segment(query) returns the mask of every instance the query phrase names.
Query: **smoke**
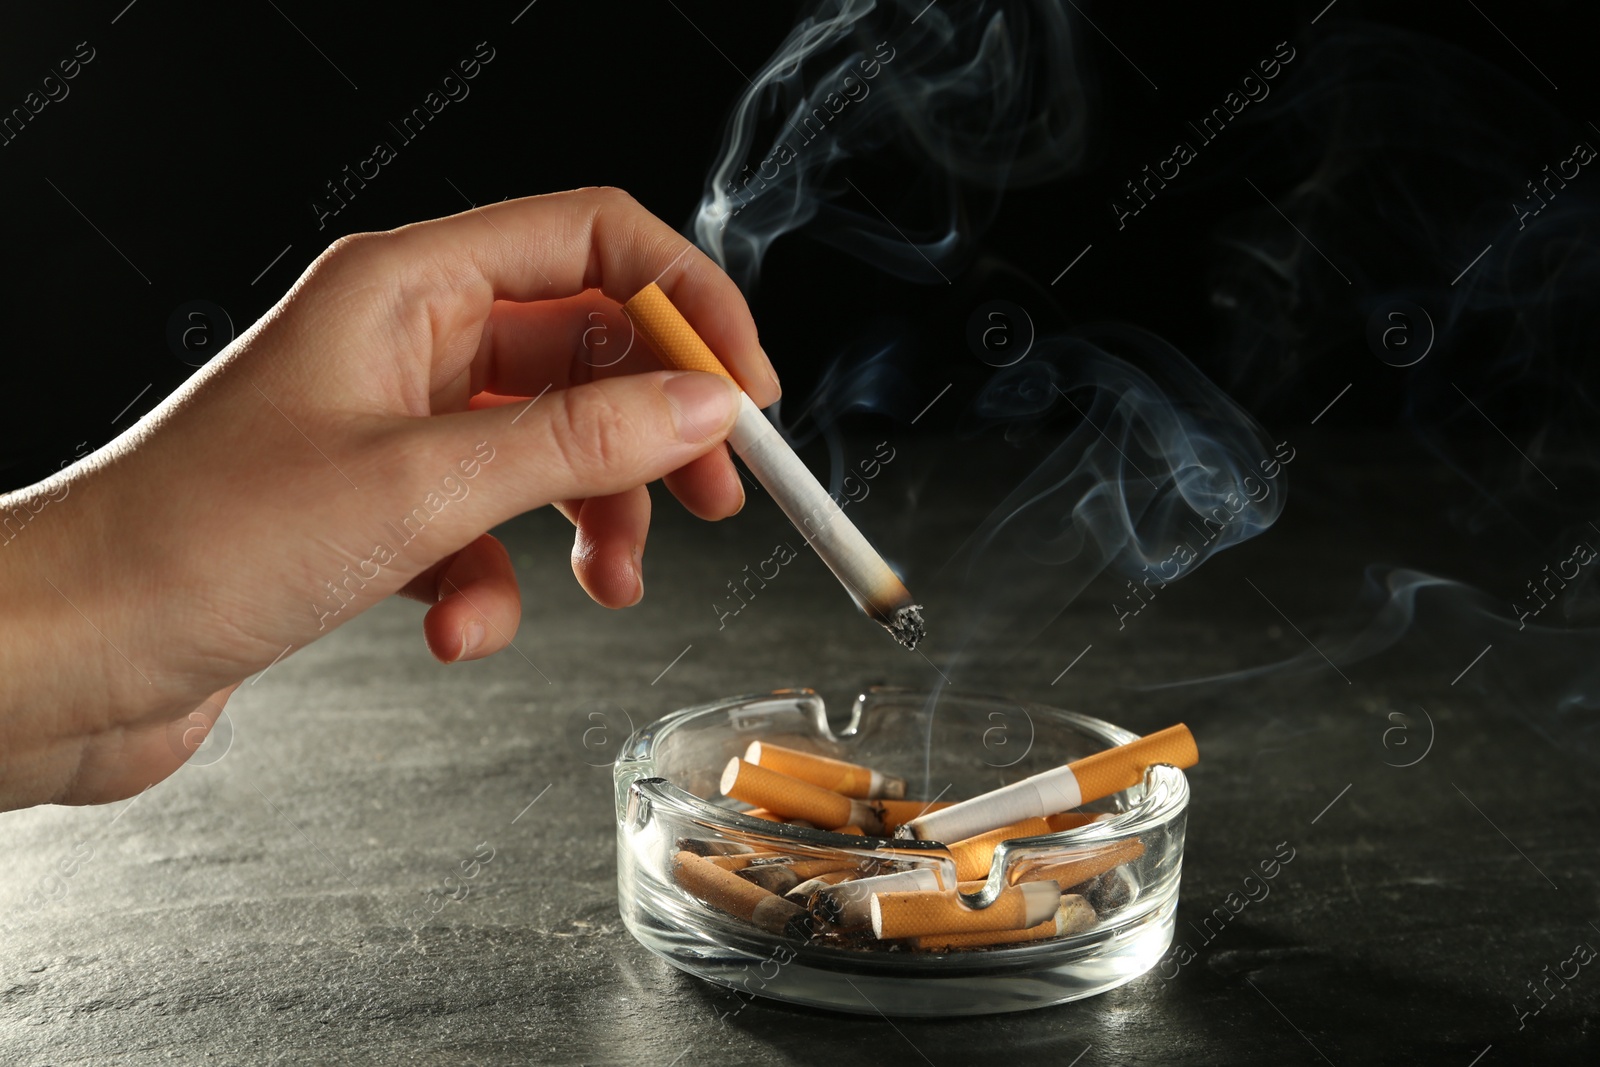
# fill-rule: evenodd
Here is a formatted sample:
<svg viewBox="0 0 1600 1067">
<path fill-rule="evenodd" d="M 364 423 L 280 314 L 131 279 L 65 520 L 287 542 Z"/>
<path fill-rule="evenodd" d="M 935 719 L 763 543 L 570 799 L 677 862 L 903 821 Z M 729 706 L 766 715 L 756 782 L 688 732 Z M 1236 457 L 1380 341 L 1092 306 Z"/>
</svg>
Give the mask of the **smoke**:
<svg viewBox="0 0 1600 1067">
<path fill-rule="evenodd" d="M 1365 334 L 1379 359 L 1388 310 L 1409 305 L 1398 339 L 1411 341 L 1419 361 L 1402 374 L 1357 354 L 1361 366 L 1381 373 L 1363 406 L 1383 409 L 1478 489 L 1478 504 L 1459 509 L 1462 529 L 1558 522 L 1600 486 L 1590 442 L 1598 410 L 1588 352 L 1600 322 L 1592 295 L 1600 281 L 1600 161 L 1592 162 L 1600 131 L 1565 119 L 1547 100 L 1498 68 L 1450 44 L 1393 28 L 1353 24 L 1315 42 L 1293 79 L 1243 119 L 1258 150 L 1238 166 L 1275 199 L 1225 220 L 1215 233 L 1220 248 L 1209 290 L 1225 334 L 1219 379 L 1259 411 L 1300 396 L 1305 380 L 1322 366 L 1351 364 L 1351 339 Z M 1485 430 L 1517 439 L 1529 462 L 1506 468 L 1511 477 L 1492 483 L 1484 473 L 1482 438 Z M 1285 225 L 1279 209 L 1315 240 L 1315 248 Z"/>
<path fill-rule="evenodd" d="M 914 282 L 943 284 L 958 274 L 998 209 L 1002 190 L 1057 180 L 1081 168 L 1088 144 L 1091 92 L 1064 4 L 1001 2 L 950 5 L 831 0 L 810 7 L 736 103 L 691 226 L 696 241 L 748 291 L 756 283 L 763 257 L 779 237 L 798 230 L 892 275 Z M 1283 462 L 1254 421 L 1171 345 L 1141 330 L 1107 327 L 1038 340 L 1021 362 L 997 370 L 971 395 L 961 422 L 973 456 L 992 448 L 1033 451 L 1038 460 L 967 542 L 954 567 L 962 618 L 943 617 L 946 639 L 962 650 L 1022 646 L 1109 565 L 1122 569 L 1130 589 L 1149 593 L 1192 572 L 1215 553 L 1266 530 L 1284 507 Z M 845 469 L 838 421 L 847 413 L 868 411 L 913 422 L 926 391 L 916 372 L 925 360 L 908 322 L 879 323 L 839 353 L 787 432 L 797 446 L 821 435 L 829 445 L 834 493 Z M 891 221 L 855 179 L 863 164 L 896 174 Z"/>
<path fill-rule="evenodd" d="M 985 519 L 957 557 L 963 612 L 959 644 L 965 653 L 993 657 L 997 649 L 1018 648 L 1035 636 L 1108 566 L 1119 572 L 1127 593 L 1125 604 L 1113 607 L 1123 625 L 1166 586 L 1191 574 L 1214 554 L 1262 533 L 1279 517 L 1287 495 L 1284 469 L 1296 454 L 1287 444 L 1274 446 L 1253 419 L 1171 345 L 1150 333 L 1112 325 L 1044 341 L 1026 360 L 997 372 L 973 401 L 967 418 L 970 434 L 1002 433 L 1014 442 L 1040 433 L 1056 440 L 1050 450 Z"/>
<path fill-rule="evenodd" d="M 1082 161 L 1087 133 L 1087 95 L 1074 52 L 1074 38 L 1061 4 L 1010 2 L 946 5 L 868 0 L 827 0 L 810 8 L 737 100 L 691 227 L 695 241 L 747 291 L 755 284 L 765 253 L 780 236 L 805 226 L 807 234 L 900 277 L 916 281 L 945 281 L 994 214 L 1000 189 L 1045 182 L 1069 173 Z M 900 160 L 892 223 L 847 172 L 851 161 L 864 159 L 879 167 Z"/>
<path fill-rule="evenodd" d="M 1596 579 L 1587 570 L 1569 590 L 1564 581 L 1540 583 L 1555 596 L 1546 601 L 1530 593 L 1510 604 L 1461 581 L 1409 568 L 1372 566 L 1365 571 L 1359 603 L 1346 617 L 1366 620 L 1340 634 L 1315 634 L 1316 647 L 1288 659 L 1224 674 L 1147 686 L 1151 690 L 1186 686 L 1227 684 L 1329 672 L 1329 661 L 1358 682 L 1369 667 L 1388 673 L 1387 659 L 1398 660 L 1428 679 L 1417 695 L 1435 705 L 1460 693 L 1494 691 L 1494 711 L 1511 717 L 1550 744 L 1573 756 L 1600 757 L 1600 661 L 1593 653 L 1600 644 L 1600 626 L 1592 625 L 1597 613 Z M 1600 546 L 1600 535 L 1592 535 L 1588 544 Z"/>
</svg>

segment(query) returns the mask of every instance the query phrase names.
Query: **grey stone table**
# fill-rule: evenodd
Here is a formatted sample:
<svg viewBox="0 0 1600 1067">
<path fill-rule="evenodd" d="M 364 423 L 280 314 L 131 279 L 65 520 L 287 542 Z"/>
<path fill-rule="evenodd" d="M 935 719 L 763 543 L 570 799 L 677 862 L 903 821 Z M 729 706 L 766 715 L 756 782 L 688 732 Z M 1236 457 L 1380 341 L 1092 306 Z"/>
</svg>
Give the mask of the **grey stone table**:
<svg viewBox="0 0 1600 1067">
<path fill-rule="evenodd" d="M 1121 583 L 1106 577 L 1003 652 L 958 642 L 963 602 L 946 561 L 1002 494 L 992 473 L 955 471 L 951 447 L 913 440 L 856 512 L 929 603 L 927 656 L 904 653 L 860 617 L 814 557 L 798 559 L 720 630 L 714 602 L 787 531 L 769 501 L 715 527 L 696 523 L 659 494 L 642 605 L 616 614 L 589 604 L 569 576 L 565 521 L 546 510 L 501 529 L 525 584 L 525 614 L 514 650 L 478 664 L 442 668 L 424 653 L 417 604 L 385 603 L 249 682 L 192 765 L 136 799 L 100 809 L 36 809 L 0 817 L 0 1061 L 6 1064 L 411 1062 L 640 1064 L 964 1062 L 1273 1064 L 1594 1062 L 1600 967 L 1552 980 L 1580 944 L 1600 945 L 1593 751 L 1530 711 L 1514 642 L 1446 621 L 1383 655 L 1343 660 L 1323 634 L 1351 600 L 1373 545 L 1329 503 L 1302 493 L 1270 533 L 1210 561 L 1119 631 L 1109 607 Z M 674 970 L 634 943 L 618 921 L 607 757 L 632 723 L 711 697 L 807 684 L 842 702 L 866 683 L 939 684 L 944 671 L 958 687 L 1060 703 L 1143 731 L 1186 720 L 1200 742 L 1175 952 L 1154 973 L 1089 1001 L 1009 1016 L 931 1022 L 836 1014 L 742 999 Z M 1244 877 L 1280 849 L 1293 854 L 1264 897 L 1237 908 Z M 1360 489 L 1377 510 L 1403 508 L 1416 486 L 1377 481 Z M 1287 660 L 1299 665 L 1203 685 L 1164 684 Z"/>
</svg>

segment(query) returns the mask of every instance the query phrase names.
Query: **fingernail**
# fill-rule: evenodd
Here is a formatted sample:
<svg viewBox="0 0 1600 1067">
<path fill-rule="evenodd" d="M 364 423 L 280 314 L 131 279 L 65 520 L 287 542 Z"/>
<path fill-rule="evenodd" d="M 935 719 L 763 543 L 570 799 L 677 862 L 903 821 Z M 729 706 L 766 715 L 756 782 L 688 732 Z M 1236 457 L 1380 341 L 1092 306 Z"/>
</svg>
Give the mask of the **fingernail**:
<svg viewBox="0 0 1600 1067">
<path fill-rule="evenodd" d="M 761 355 L 767 366 L 767 374 L 774 388 L 781 399 L 782 388 L 770 359 L 765 352 L 764 349 L 760 349 Z"/>
<path fill-rule="evenodd" d="M 733 419 L 738 397 L 738 388 L 730 379 L 712 373 L 689 371 L 670 375 L 662 385 L 662 390 L 669 400 L 676 429 L 682 440 L 698 444 L 721 433 Z"/>
<path fill-rule="evenodd" d="M 485 626 L 481 619 L 472 619 L 465 626 L 463 630 L 461 651 L 457 661 L 464 659 L 476 652 L 482 644 L 485 634 Z"/>
<path fill-rule="evenodd" d="M 631 607 L 638 604 L 642 600 L 644 593 L 644 585 L 642 575 L 642 554 L 639 545 L 633 545 L 630 568 L 636 583 L 636 594 L 627 606 Z"/>
</svg>

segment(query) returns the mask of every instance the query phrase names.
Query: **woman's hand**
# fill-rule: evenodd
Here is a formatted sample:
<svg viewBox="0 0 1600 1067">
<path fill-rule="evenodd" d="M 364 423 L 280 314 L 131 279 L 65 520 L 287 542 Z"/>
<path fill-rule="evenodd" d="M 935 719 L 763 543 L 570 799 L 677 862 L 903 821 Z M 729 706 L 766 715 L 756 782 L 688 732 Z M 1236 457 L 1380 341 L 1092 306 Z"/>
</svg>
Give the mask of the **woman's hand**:
<svg viewBox="0 0 1600 1067">
<path fill-rule="evenodd" d="M 0 809 L 44 802 L 98 803 L 130 796 L 178 769 L 242 680 L 397 592 L 431 604 L 423 624 L 428 647 L 444 662 L 483 657 L 510 643 L 520 619 L 520 597 L 507 553 L 485 530 L 526 510 L 554 503 L 576 524 L 573 571 L 593 600 L 615 608 L 638 602 L 650 504 L 645 484 L 660 477 L 693 513 L 712 520 L 737 512 L 745 496 L 722 441 L 736 414 L 737 390 L 717 375 L 665 372 L 633 334 L 619 304 L 656 279 L 759 406 L 775 402 L 779 388 L 739 290 L 705 255 L 619 190 L 592 189 L 500 203 L 444 219 L 341 239 L 314 263 L 284 298 L 201 372 L 127 433 L 58 476 L 0 499 L 0 520 L 15 514 L 0 550 Z"/>
</svg>

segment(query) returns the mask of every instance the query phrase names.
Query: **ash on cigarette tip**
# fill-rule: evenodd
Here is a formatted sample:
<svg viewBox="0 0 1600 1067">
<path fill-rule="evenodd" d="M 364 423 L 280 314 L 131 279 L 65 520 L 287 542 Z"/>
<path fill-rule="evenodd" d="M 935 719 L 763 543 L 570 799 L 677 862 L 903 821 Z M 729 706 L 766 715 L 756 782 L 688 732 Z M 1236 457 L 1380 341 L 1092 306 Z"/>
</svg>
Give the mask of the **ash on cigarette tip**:
<svg viewBox="0 0 1600 1067">
<path fill-rule="evenodd" d="M 913 604 L 897 609 L 894 613 L 887 627 L 896 641 L 909 650 L 914 650 L 919 642 L 926 638 L 926 629 L 921 613 L 921 605 Z"/>
</svg>

